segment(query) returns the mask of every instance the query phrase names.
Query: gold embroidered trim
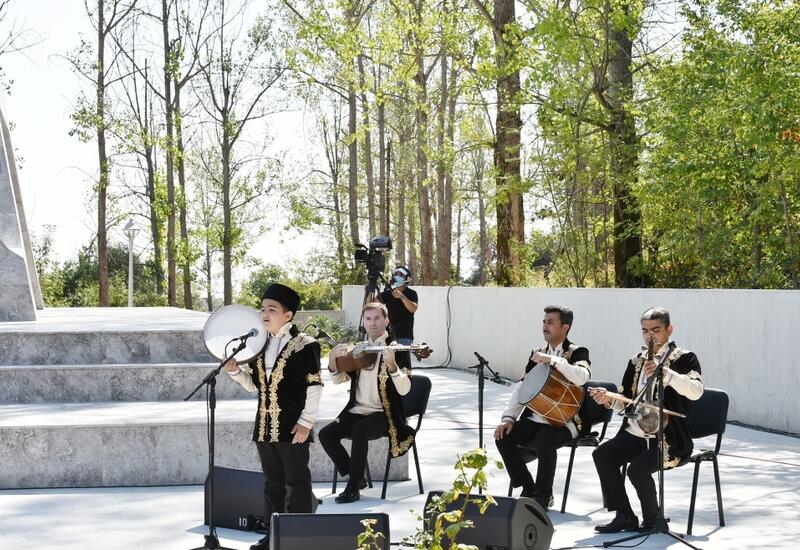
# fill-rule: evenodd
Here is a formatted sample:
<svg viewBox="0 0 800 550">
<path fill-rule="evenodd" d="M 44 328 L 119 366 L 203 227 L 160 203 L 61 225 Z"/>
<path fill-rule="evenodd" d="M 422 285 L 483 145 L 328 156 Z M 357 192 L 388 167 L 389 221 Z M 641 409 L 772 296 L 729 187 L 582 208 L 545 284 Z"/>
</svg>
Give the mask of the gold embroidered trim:
<svg viewBox="0 0 800 550">
<path fill-rule="evenodd" d="M 284 376 L 284 371 L 288 357 L 292 355 L 298 349 L 302 349 L 306 343 L 303 338 L 304 334 L 300 333 L 289 341 L 272 371 L 269 383 L 269 397 L 270 405 L 265 410 L 262 399 L 262 408 L 270 418 L 270 443 L 279 442 L 279 428 L 280 424 L 279 415 L 281 411 L 278 402 L 278 386 Z M 259 427 L 259 442 L 264 442 L 265 423 Z M 265 422 L 266 417 L 262 416 Z"/>
<path fill-rule="evenodd" d="M 697 371 L 691 370 L 693 371 L 689 371 L 686 375 L 687 376 L 691 379 L 697 380 L 701 380 L 701 376 Z"/>
<path fill-rule="evenodd" d="M 263 358 L 264 356 L 262 352 L 258 357 L 257 366 L 257 371 L 259 379 L 259 389 L 260 393 L 259 402 L 259 413 L 258 436 L 258 441 L 263 443 L 265 434 L 267 421 L 266 394 L 267 390 L 266 375 Z"/>
<path fill-rule="evenodd" d="M 680 462 L 680 458 L 670 458 L 669 450 L 669 446 L 665 436 L 663 443 L 663 467 L 666 469 L 670 469 L 676 467 Z"/>
<path fill-rule="evenodd" d="M 308 384 L 319 383 L 317 384 L 323 385 L 323 384 L 320 372 L 315 374 L 307 374 L 306 376 L 306 380 Z"/>
<path fill-rule="evenodd" d="M 387 381 L 390 376 L 381 356 L 381 358 L 378 377 L 379 383 L 379 391 L 383 408 L 388 422 L 389 441 L 392 457 L 399 457 L 410 448 L 413 442 L 413 436 L 410 436 L 402 442 L 398 442 L 398 433 L 392 415 L 386 387 Z"/>
</svg>

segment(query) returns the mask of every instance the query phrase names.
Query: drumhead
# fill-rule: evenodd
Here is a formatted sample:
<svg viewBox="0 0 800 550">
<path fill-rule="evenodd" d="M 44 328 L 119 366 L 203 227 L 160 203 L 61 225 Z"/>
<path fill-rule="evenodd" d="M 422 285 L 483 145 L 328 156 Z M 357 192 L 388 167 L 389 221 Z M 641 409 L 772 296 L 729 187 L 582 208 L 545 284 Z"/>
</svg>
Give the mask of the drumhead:
<svg viewBox="0 0 800 550">
<path fill-rule="evenodd" d="M 547 381 L 550 373 L 550 365 L 543 363 L 539 363 L 529 372 L 528 372 L 522 382 L 518 396 L 518 404 L 526 404 L 537 395 L 539 394 Z"/>
</svg>

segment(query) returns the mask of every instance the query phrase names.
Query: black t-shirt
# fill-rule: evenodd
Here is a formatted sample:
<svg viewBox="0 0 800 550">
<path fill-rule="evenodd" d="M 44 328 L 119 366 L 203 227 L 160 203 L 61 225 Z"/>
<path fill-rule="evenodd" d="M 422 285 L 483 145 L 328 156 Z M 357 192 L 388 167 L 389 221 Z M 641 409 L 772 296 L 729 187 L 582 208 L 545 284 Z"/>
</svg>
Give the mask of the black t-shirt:
<svg viewBox="0 0 800 550">
<path fill-rule="evenodd" d="M 414 314 L 407 309 L 401 300 L 394 297 L 391 290 L 386 290 L 381 293 L 381 299 L 387 308 L 389 316 L 389 320 L 393 330 L 393 334 L 395 338 L 409 338 L 413 339 Z M 402 293 L 412 302 L 418 303 L 418 297 L 415 291 L 407 287 Z"/>
</svg>

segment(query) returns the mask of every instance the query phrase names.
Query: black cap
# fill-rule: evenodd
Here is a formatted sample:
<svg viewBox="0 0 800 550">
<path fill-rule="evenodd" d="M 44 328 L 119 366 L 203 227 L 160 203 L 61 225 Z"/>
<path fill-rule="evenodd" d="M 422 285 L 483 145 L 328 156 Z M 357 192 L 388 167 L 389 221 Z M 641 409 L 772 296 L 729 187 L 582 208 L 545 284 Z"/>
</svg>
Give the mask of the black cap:
<svg viewBox="0 0 800 550">
<path fill-rule="evenodd" d="M 267 288 L 262 296 L 261 300 L 270 299 L 274 300 L 280 303 L 286 308 L 295 314 L 300 304 L 300 297 L 296 291 L 285 285 L 278 283 L 272 283 Z"/>
</svg>

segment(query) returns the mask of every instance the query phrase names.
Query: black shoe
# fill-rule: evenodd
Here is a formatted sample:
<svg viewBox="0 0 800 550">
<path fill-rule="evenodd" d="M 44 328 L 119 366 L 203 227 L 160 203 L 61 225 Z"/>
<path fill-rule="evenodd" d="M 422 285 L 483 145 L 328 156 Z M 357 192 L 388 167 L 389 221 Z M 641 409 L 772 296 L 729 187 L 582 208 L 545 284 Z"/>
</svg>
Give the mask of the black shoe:
<svg viewBox="0 0 800 550">
<path fill-rule="evenodd" d="M 270 544 L 270 538 L 269 534 L 260 539 L 257 543 L 250 546 L 250 550 L 269 550 Z"/>
<path fill-rule="evenodd" d="M 360 490 L 363 490 L 367 489 L 368 485 L 368 483 L 366 479 L 362 478 L 360 484 Z"/>
<path fill-rule="evenodd" d="M 644 519 L 639 529 L 640 532 L 646 532 L 654 530 L 654 529 L 660 532 L 664 532 L 668 531 L 668 523 L 669 519 L 666 519 L 657 517 L 652 519 Z"/>
<path fill-rule="evenodd" d="M 519 497 L 529 498 L 533 499 L 538 493 L 537 489 L 536 489 L 535 485 L 523 485 L 522 490 Z"/>
<path fill-rule="evenodd" d="M 554 505 L 554 499 L 552 495 L 546 496 L 541 493 L 536 493 L 531 497 L 546 511 Z"/>
<path fill-rule="evenodd" d="M 623 531 L 636 531 L 640 528 L 637 516 L 627 516 L 618 512 L 609 524 L 595 526 L 595 531 L 602 533 L 617 533 Z"/>
<path fill-rule="evenodd" d="M 360 494 L 358 490 L 352 490 L 349 488 L 347 488 L 335 498 L 335 503 L 347 503 L 354 502 L 360 500 Z"/>
</svg>

